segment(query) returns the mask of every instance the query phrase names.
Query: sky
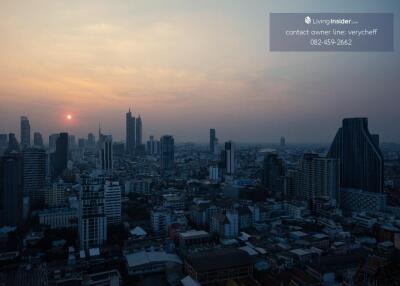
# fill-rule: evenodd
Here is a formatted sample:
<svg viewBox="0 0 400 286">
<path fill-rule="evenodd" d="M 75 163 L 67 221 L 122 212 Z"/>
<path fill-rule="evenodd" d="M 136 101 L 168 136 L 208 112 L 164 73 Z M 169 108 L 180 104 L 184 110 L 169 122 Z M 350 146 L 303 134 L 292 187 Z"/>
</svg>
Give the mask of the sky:
<svg viewBox="0 0 400 286">
<path fill-rule="evenodd" d="M 15 132 L 19 138 L 19 119 L 21 115 L 29 116 L 32 132 L 40 131 L 47 139 L 48 134 L 66 131 L 83 138 L 90 132 L 97 133 L 99 122 L 104 133 L 111 133 L 115 140 L 125 140 L 125 114 L 129 108 L 143 119 L 144 138 L 172 134 L 177 142 L 208 142 L 209 128 L 216 128 L 220 142 L 231 139 L 238 142 L 278 142 L 280 136 L 285 136 L 288 143 L 326 143 L 332 140 L 344 117 L 368 117 L 371 132 L 380 134 L 383 142 L 400 142 L 400 87 L 399 22 L 400 2 L 396 0 L 323 0 L 319 1 L 275 0 L 228 0 L 154 0 L 150 1 L 68 0 L 2 0 L 0 14 L 0 133 Z M 395 21 L 395 52 L 305 53 L 270 52 L 268 18 L 270 12 L 393 12 Z M 66 120 L 67 113 L 72 115 L 72 120 Z"/>
</svg>

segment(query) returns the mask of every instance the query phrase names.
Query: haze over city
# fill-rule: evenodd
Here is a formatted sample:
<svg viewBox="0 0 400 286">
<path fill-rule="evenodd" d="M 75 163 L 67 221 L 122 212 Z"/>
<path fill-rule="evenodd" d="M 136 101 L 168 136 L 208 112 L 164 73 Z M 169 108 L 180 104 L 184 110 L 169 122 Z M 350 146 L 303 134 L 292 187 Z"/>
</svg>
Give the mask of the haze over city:
<svg viewBox="0 0 400 286">
<path fill-rule="evenodd" d="M 221 142 L 230 139 L 240 142 L 276 142 L 284 135 L 288 142 L 331 142 L 343 117 L 369 117 L 371 132 L 378 132 L 383 142 L 400 141 L 400 133 L 393 125 L 400 120 L 398 108 L 400 61 L 398 50 L 388 53 L 289 53 L 269 52 L 268 12 L 326 11 L 358 11 L 361 4 L 364 11 L 400 13 L 399 1 L 331 1 L 317 4 L 313 1 L 247 1 L 150 1 L 84 1 L 2 1 L 0 16 L 0 131 L 18 133 L 20 115 L 29 116 L 33 131 L 41 131 L 46 139 L 48 134 L 64 131 L 81 136 L 97 131 L 99 121 L 105 133 L 112 133 L 116 140 L 124 139 L 124 116 L 130 107 L 135 116 L 140 114 L 144 122 L 144 138 L 153 135 L 173 134 L 177 142 L 189 141 L 206 142 L 209 128 L 217 128 Z M 395 31 L 399 22 L 395 17 Z M 67 121 L 68 113 L 73 117 Z M 396 35 L 395 47 L 399 40 Z"/>
</svg>

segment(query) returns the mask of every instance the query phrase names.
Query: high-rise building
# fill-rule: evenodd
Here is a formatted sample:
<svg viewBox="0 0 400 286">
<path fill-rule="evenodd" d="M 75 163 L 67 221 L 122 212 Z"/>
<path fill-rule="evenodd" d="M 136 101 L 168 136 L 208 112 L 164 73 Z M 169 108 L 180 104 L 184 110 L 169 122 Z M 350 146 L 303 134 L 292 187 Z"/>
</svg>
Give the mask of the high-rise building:
<svg viewBox="0 0 400 286">
<path fill-rule="evenodd" d="M 0 134 L 0 148 L 7 148 L 8 144 L 7 134 Z"/>
<path fill-rule="evenodd" d="M 1 158 L 0 169 L 0 182 L 2 185 L 0 188 L 1 193 L 0 194 L 2 206 L 2 224 L 8 226 L 17 226 L 20 222 L 22 218 L 22 193 L 23 189 L 22 170 L 22 159 L 21 154 L 14 151 L 10 153 Z"/>
<path fill-rule="evenodd" d="M 20 150 L 20 146 L 18 142 L 14 133 L 9 133 L 9 137 L 8 144 L 7 152 L 13 152 L 11 151 L 19 152 Z"/>
<path fill-rule="evenodd" d="M 49 149 L 50 151 L 54 151 L 56 147 L 56 143 L 58 138 L 59 138 L 59 134 L 57 133 L 58 134 L 53 134 L 49 135 Z"/>
<path fill-rule="evenodd" d="M 99 156 L 101 167 L 101 169 L 108 172 L 112 172 L 113 168 L 113 145 L 112 136 L 110 135 L 103 135 L 102 137 L 101 147 L 99 151 Z"/>
<path fill-rule="evenodd" d="M 86 143 L 88 143 L 88 147 L 95 147 L 96 143 L 95 135 L 93 133 L 89 133 L 88 136 L 88 140 L 87 138 L 88 142 Z"/>
<path fill-rule="evenodd" d="M 138 146 L 142 145 L 142 120 L 140 116 L 140 114 L 136 120 L 136 146 Z"/>
<path fill-rule="evenodd" d="M 119 158 L 124 156 L 125 154 L 125 144 L 122 142 L 114 142 L 113 145 L 113 154 L 114 158 Z"/>
<path fill-rule="evenodd" d="M 56 148 L 55 152 L 51 154 L 52 176 L 55 177 L 60 176 L 65 169 L 67 168 L 68 156 L 68 142 L 69 140 L 68 133 L 60 133 L 59 136 L 56 141 Z"/>
<path fill-rule="evenodd" d="M 282 136 L 280 139 L 280 147 L 281 149 L 285 148 L 286 144 L 286 140 L 285 137 Z"/>
<path fill-rule="evenodd" d="M 127 154 L 132 155 L 136 154 L 135 153 L 136 143 L 136 121 L 134 115 L 133 117 L 130 108 L 127 114 L 126 112 L 126 150 Z"/>
<path fill-rule="evenodd" d="M 209 179 L 213 182 L 218 182 L 220 179 L 219 169 L 217 164 L 211 164 L 213 165 L 209 166 Z"/>
<path fill-rule="evenodd" d="M 233 141 L 229 141 L 225 143 L 225 147 L 224 154 L 225 159 L 226 173 L 229 175 L 234 175 L 235 173 L 236 168 L 235 161 L 235 145 Z"/>
<path fill-rule="evenodd" d="M 263 179 L 262 177 L 263 185 L 266 187 L 272 192 L 277 193 L 284 193 L 284 183 L 285 169 L 283 159 L 279 158 L 277 154 L 271 153 L 265 156 L 263 164 Z"/>
<path fill-rule="evenodd" d="M 154 139 L 154 136 L 150 136 L 149 140 L 147 142 L 147 153 L 150 155 L 155 155 L 159 154 L 160 150 L 160 143 L 159 141 Z"/>
<path fill-rule="evenodd" d="M 173 136 L 169 135 L 163 135 L 160 140 L 161 158 L 161 169 L 165 171 L 170 171 L 174 169 L 174 140 Z"/>
<path fill-rule="evenodd" d="M 8 143 L 7 134 L 0 134 L 0 156 L 5 152 L 8 146 Z"/>
<path fill-rule="evenodd" d="M 80 243 L 80 249 L 87 249 L 100 246 L 107 240 L 107 220 L 105 215 L 104 200 L 104 194 L 103 185 L 97 182 L 93 182 L 88 178 L 84 178 L 83 181 L 80 192 L 79 212 L 78 219 L 78 227 Z"/>
<path fill-rule="evenodd" d="M 342 126 L 338 131 L 328 153 L 328 157 L 335 158 L 340 160 L 340 185 L 342 188 L 359 189 L 365 191 L 383 193 L 384 174 L 383 169 L 384 163 L 384 159 L 379 147 L 379 136 L 370 134 L 368 127 L 368 118 L 345 118 L 343 122 Z"/>
<path fill-rule="evenodd" d="M 24 148 L 30 146 L 30 125 L 28 117 L 24 116 L 21 116 L 20 127 L 20 132 L 21 138 L 20 136 L 21 142 L 21 147 Z"/>
<path fill-rule="evenodd" d="M 70 150 L 74 149 L 76 146 L 76 137 L 73 135 L 69 135 L 68 140 L 68 146 Z"/>
<path fill-rule="evenodd" d="M 324 197 L 338 201 L 339 197 L 340 181 L 340 168 L 338 159 L 332 158 L 321 157 L 317 154 L 310 153 L 306 153 L 301 160 L 301 184 L 299 197 L 304 200 L 308 200 L 320 197 Z"/>
<path fill-rule="evenodd" d="M 211 154 L 215 154 L 215 150 L 216 136 L 216 130 L 214 129 L 210 129 L 209 148 L 209 150 Z"/>
<path fill-rule="evenodd" d="M 121 187 L 118 181 L 106 181 L 104 186 L 105 206 L 105 213 L 107 220 L 107 225 L 117 224 L 121 223 L 121 207 L 122 209 L 121 200 Z"/>
<path fill-rule="evenodd" d="M 35 132 L 34 135 L 34 146 L 38 147 L 42 147 L 44 146 L 43 142 L 43 138 L 41 133 L 39 132 Z"/>
<path fill-rule="evenodd" d="M 85 138 L 79 138 L 78 141 L 78 148 L 80 149 L 84 149 L 86 144 L 86 142 Z"/>
<path fill-rule="evenodd" d="M 22 151 L 23 165 L 23 197 L 29 197 L 30 205 L 40 204 L 40 198 L 43 197 L 40 193 L 43 189 L 45 185 L 46 181 L 46 153 L 44 149 L 37 147 L 29 147 Z"/>
</svg>

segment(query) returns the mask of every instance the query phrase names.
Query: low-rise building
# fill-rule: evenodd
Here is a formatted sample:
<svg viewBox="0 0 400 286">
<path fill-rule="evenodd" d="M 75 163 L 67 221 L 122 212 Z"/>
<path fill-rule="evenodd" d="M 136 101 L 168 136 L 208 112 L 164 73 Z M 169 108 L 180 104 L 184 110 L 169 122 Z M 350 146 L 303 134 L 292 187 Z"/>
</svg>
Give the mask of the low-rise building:
<svg viewBox="0 0 400 286">
<path fill-rule="evenodd" d="M 185 259 L 184 264 L 185 272 L 202 285 L 208 285 L 218 283 L 225 283 L 229 280 L 234 279 L 244 279 L 252 277 L 253 273 L 253 264 L 250 256 L 244 251 L 236 249 L 220 249 L 209 251 L 189 254 Z"/>
</svg>

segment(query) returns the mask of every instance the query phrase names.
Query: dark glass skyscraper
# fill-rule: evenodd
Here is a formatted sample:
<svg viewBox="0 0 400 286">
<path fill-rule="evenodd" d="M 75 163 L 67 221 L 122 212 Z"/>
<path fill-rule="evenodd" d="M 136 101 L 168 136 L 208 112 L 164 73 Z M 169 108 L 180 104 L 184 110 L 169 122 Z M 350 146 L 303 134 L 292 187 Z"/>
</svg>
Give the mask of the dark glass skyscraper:
<svg viewBox="0 0 400 286">
<path fill-rule="evenodd" d="M 225 142 L 225 148 L 223 157 L 225 161 L 226 173 L 226 174 L 230 175 L 234 175 L 236 170 L 235 148 L 235 145 L 233 141 L 227 141 L 229 142 Z"/>
<path fill-rule="evenodd" d="M 24 148 L 30 146 L 30 126 L 29 119 L 25 116 L 21 116 L 20 128 L 21 136 L 20 138 L 21 142 L 21 147 Z"/>
<path fill-rule="evenodd" d="M 103 135 L 103 139 L 101 143 L 100 153 L 100 157 L 101 169 L 108 172 L 112 172 L 113 166 L 113 143 L 112 136 L 110 135 Z"/>
<path fill-rule="evenodd" d="M 45 184 L 46 174 L 46 153 L 44 149 L 36 147 L 28 147 L 22 152 L 23 156 L 23 193 L 24 197 L 30 197 L 30 204 L 40 203 L 39 200 L 40 195 L 39 193 L 43 188 Z"/>
<path fill-rule="evenodd" d="M 19 143 L 18 142 L 16 138 L 14 133 L 9 133 L 9 137 L 8 144 L 7 152 L 11 152 L 14 151 L 18 152 L 20 149 Z"/>
<path fill-rule="evenodd" d="M 173 170 L 174 166 L 174 140 L 173 136 L 169 135 L 165 135 L 160 138 L 161 153 L 161 169 L 165 171 L 169 170 Z"/>
<path fill-rule="evenodd" d="M 348 118 L 343 120 L 343 125 L 338 131 L 328 153 L 328 157 L 332 158 L 336 158 L 340 160 L 340 166 L 341 188 L 347 188 L 360 189 L 365 191 L 383 193 L 384 171 L 383 172 L 384 160 L 379 147 L 379 135 L 370 135 L 368 128 L 368 118 Z"/>
<path fill-rule="evenodd" d="M 20 222 L 22 215 L 22 161 L 21 154 L 14 151 L 2 158 L 1 175 L 0 173 L 2 186 L 1 190 L 2 190 L 1 199 L 3 207 L 3 224 L 9 226 L 16 226 Z"/>
<path fill-rule="evenodd" d="M 129 108 L 128 114 L 127 112 L 126 115 L 126 150 L 127 154 L 134 155 L 135 151 L 136 143 L 136 126 L 135 117 L 133 117 L 131 112 Z"/>
<path fill-rule="evenodd" d="M 284 179 L 285 173 L 283 159 L 279 158 L 277 154 L 270 153 L 265 156 L 263 164 L 263 176 L 262 180 L 264 185 L 271 191 L 277 193 L 283 193 L 284 187 Z"/>
<path fill-rule="evenodd" d="M 56 149 L 54 153 L 52 153 L 52 159 L 51 157 L 52 165 L 52 173 L 53 177 L 56 177 L 62 174 L 62 172 L 66 169 L 67 165 L 68 157 L 68 144 L 69 138 L 68 133 L 60 133 L 60 134 L 56 141 Z"/>
</svg>

